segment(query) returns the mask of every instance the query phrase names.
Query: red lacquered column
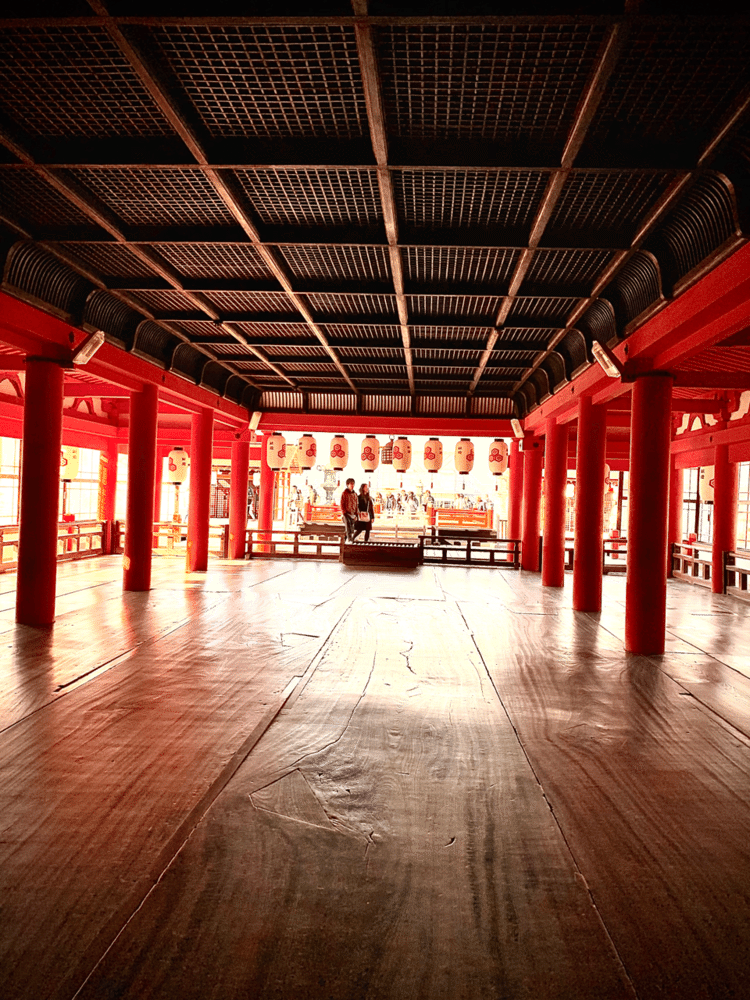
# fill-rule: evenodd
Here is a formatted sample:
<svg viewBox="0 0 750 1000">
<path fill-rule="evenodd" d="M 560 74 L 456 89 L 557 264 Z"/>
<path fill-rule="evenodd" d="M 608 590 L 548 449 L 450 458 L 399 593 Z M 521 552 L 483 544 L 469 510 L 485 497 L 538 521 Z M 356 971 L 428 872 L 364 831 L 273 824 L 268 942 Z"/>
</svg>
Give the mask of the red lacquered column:
<svg viewBox="0 0 750 1000">
<path fill-rule="evenodd" d="M 514 439 L 511 444 L 509 459 L 509 465 L 508 526 L 507 531 L 509 539 L 520 539 L 522 528 L 523 500 L 524 470 L 524 459 L 520 449 L 519 439 Z"/>
<path fill-rule="evenodd" d="M 114 536 L 113 527 L 116 511 L 117 474 L 118 468 L 118 441 L 108 441 L 102 458 L 105 464 L 105 470 L 101 487 L 101 518 L 106 524 L 106 529 L 104 544 L 106 552 L 110 554 L 114 551 Z"/>
<path fill-rule="evenodd" d="M 541 481 L 543 454 L 540 441 L 525 441 L 524 460 L 522 541 L 521 568 L 527 570 L 538 571 L 539 563 L 539 534 Z"/>
<path fill-rule="evenodd" d="M 261 440 L 260 457 L 260 478 L 258 508 L 258 532 L 270 532 L 273 527 L 273 508 L 274 472 L 268 464 L 266 454 L 266 436 Z M 260 544 L 259 551 L 263 552 L 270 551 L 270 546 Z M 259 534 L 259 538 L 270 537 Z"/>
<path fill-rule="evenodd" d="M 667 576 L 672 578 L 672 545 L 680 541 L 682 536 L 682 515 L 684 484 L 684 470 L 676 468 L 673 458 L 670 476 L 669 509 L 668 542 L 667 561 Z"/>
<path fill-rule="evenodd" d="M 584 396 L 579 399 L 576 465 L 576 490 L 573 588 L 573 609 L 579 611 L 600 612 L 602 597 L 603 523 L 603 495 L 606 440 L 606 409 L 592 405 L 592 398 Z"/>
<path fill-rule="evenodd" d="M 130 417 L 128 451 L 128 481 L 123 570 L 123 588 L 127 591 L 148 591 L 151 585 L 151 572 L 154 494 L 158 405 L 158 392 L 154 385 L 145 385 L 142 391 L 131 393 Z"/>
<path fill-rule="evenodd" d="M 665 646 L 666 592 L 666 565 L 670 460 L 672 379 L 668 374 L 657 373 L 639 377 L 634 384 L 632 400 L 628 521 L 625 644 L 628 651 L 641 654 L 662 654 Z"/>
<path fill-rule="evenodd" d="M 229 559 L 244 559 L 246 548 L 247 512 L 247 503 L 249 476 L 249 441 L 236 440 L 232 442 L 231 459 L 230 502 L 229 527 Z"/>
<path fill-rule="evenodd" d="M 63 369 L 57 362 L 43 358 L 27 357 L 25 386 L 18 564 L 16 606 L 16 622 L 28 625 L 48 625 L 54 623 L 59 497 L 59 479 L 62 437 Z"/>
<path fill-rule="evenodd" d="M 542 573 L 542 585 L 552 587 L 564 587 L 565 539 L 565 493 L 567 474 L 568 426 L 560 426 L 554 418 L 546 421 L 545 468 L 544 480 L 545 498 L 545 514 Z"/>
<path fill-rule="evenodd" d="M 213 410 L 204 407 L 200 413 L 193 415 L 191 427 L 190 470 L 190 484 L 186 568 L 187 572 L 203 572 L 207 570 L 208 562 L 210 500 L 213 439 Z"/>
<path fill-rule="evenodd" d="M 723 566 L 723 552 L 734 551 L 736 545 L 736 538 L 738 495 L 738 464 L 729 462 L 727 444 L 715 447 L 714 470 L 714 498 L 711 585 L 713 593 L 724 593 Z"/>
<path fill-rule="evenodd" d="M 156 456 L 155 469 L 154 501 L 153 506 L 153 519 L 154 525 L 161 520 L 162 487 L 163 483 L 164 465 L 164 459 L 169 452 L 163 448 L 157 448 Z M 152 545 L 158 548 L 159 544 L 159 534 L 155 527 L 153 530 Z"/>
</svg>

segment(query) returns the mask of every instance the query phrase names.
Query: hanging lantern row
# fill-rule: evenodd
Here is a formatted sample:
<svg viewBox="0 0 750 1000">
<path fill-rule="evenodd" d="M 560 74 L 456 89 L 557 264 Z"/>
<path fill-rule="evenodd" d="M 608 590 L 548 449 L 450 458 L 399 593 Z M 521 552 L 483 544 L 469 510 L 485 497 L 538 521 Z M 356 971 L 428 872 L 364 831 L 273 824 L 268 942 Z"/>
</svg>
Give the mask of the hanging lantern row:
<svg viewBox="0 0 750 1000">
<path fill-rule="evenodd" d="M 360 458 L 364 472 L 374 472 L 381 464 L 392 464 L 397 472 L 404 473 L 410 469 L 412 457 L 412 444 L 405 435 L 390 440 L 382 448 L 376 436 L 368 435 L 361 441 Z M 266 459 L 271 469 L 277 471 L 288 467 L 287 444 L 283 436 L 278 431 L 265 436 Z M 462 438 L 456 445 L 454 455 L 455 468 L 461 475 L 467 475 L 474 467 L 475 451 L 473 443 L 469 438 Z M 342 471 L 347 467 L 349 456 L 349 445 L 345 435 L 337 434 L 331 440 L 329 463 L 333 471 Z M 306 433 L 298 441 L 296 458 L 301 470 L 305 471 L 314 467 L 317 455 L 315 437 Z M 432 437 L 425 443 L 423 460 L 426 471 L 433 474 L 441 470 L 443 463 L 443 444 L 438 438 Z M 502 475 L 508 467 L 508 448 L 504 440 L 496 438 L 490 447 L 489 468 L 493 475 Z M 170 456 L 170 471 L 173 454 L 183 449 L 174 449 Z"/>
<path fill-rule="evenodd" d="M 79 471 L 79 463 L 80 457 L 78 448 L 70 446 L 63 446 L 61 450 L 60 471 L 60 478 L 64 481 L 71 481 L 77 478 Z"/>
</svg>

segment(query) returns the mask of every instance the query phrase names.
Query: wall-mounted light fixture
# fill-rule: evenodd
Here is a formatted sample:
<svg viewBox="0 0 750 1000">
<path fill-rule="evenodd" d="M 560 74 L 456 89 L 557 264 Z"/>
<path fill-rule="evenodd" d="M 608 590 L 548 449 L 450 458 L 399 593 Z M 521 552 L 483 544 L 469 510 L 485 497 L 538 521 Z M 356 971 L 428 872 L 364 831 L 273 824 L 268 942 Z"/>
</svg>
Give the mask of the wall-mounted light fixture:
<svg viewBox="0 0 750 1000">
<path fill-rule="evenodd" d="M 620 363 L 614 354 L 606 347 L 596 340 L 592 340 L 591 351 L 594 357 L 606 375 L 613 378 L 620 378 L 623 373 Z"/>
<path fill-rule="evenodd" d="M 72 360 L 75 365 L 83 365 L 90 361 L 105 341 L 105 333 L 101 330 L 97 330 L 88 336 L 72 354 Z"/>
</svg>

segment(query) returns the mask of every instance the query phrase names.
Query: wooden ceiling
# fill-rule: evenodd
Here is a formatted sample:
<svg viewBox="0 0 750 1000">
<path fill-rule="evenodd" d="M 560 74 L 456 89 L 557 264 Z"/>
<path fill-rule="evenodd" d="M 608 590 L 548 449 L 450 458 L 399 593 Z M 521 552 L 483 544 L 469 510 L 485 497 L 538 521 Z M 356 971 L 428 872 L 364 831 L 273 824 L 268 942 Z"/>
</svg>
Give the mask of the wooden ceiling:
<svg viewBox="0 0 750 1000">
<path fill-rule="evenodd" d="M 0 18 L 0 217 L 5 291 L 30 299 L 86 328 L 104 328 L 110 342 L 253 410 L 487 417 L 525 416 L 591 364 L 591 340 L 615 345 L 744 242 L 750 196 L 750 18 L 690 18 L 645 4 L 599 4 L 599 13 L 564 13 L 559 5 L 536 4 L 498 18 L 486 3 L 394 4 L 363 0 L 308 5 L 287 2 L 207 5 L 204 16 L 175 15 L 171 4 L 66 0 L 53 4 L 30 1 L 21 16 Z"/>
</svg>

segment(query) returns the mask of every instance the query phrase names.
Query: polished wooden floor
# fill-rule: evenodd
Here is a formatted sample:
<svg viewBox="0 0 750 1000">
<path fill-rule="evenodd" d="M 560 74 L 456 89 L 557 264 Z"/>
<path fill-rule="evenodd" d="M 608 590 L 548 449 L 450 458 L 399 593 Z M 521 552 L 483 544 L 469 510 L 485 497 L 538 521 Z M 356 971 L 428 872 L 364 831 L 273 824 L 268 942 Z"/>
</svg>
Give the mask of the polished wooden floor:
<svg viewBox="0 0 750 1000">
<path fill-rule="evenodd" d="M 185 577 L 180 561 L 158 560 L 151 593 L 122 595 L 118 559 L 61 566 L 57 625 L 46 631 L 13 625 L 13 577 L 0 577 L 0 995 L 1 1000 L 151 1000 L 485 998 L 748 998 L 750 987 L 750 607 L 683 584 L 669 585 L 668 652 L 663 658 L 628 657 L 622 650 L 624 579 L 607 578 L 602 616 L 571 612 L 569 591 L 544 591 L 537 575 L 448 566 L 392 574 L 321 563 L 214 563 L 208 574 Z"/>
</svg>

